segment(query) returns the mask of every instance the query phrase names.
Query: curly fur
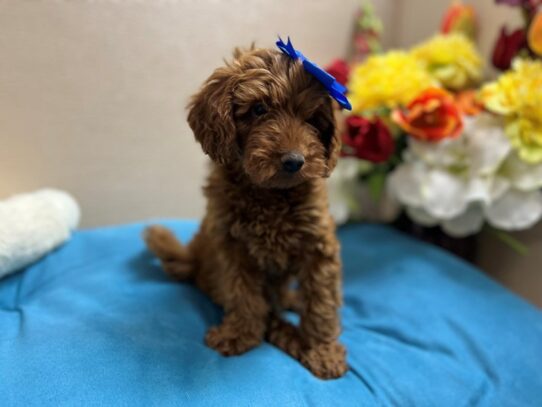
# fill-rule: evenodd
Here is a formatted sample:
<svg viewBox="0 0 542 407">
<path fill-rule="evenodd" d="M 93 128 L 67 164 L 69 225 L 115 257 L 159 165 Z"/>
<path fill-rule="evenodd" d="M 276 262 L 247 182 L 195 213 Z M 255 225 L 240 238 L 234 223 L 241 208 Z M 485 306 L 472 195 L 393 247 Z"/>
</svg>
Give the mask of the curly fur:
<svg viewBox="0 0 542 407">
<path fill-rule="evenodd" d="M 183 246 L 170 231 L 159 226 L 151 226 L 144 235 L 148 246 L 159 258 L 166 272 L 178 280 L 191 280 L 225 310 L 221 325 L 208 329 L 206 343 L 224 355 L 236 355 L 248 351 L 266 339 L 299 361 L 316 375 L 323 378 L 337 378 L 347 371 L 344 347 L 336 341 L 340 332 L 338 312 L 341 302 L 341 268 L 334 224 L 329 214 L 324 177 L 328 176 L 335 166 L 340 147 L 331 100 L 323 86 L 305 71 L 299 61 L 293 61 L 278 51 L 263 49 L 235 50 L 233 61 L 216 70 L 190 102 L 188 120 L 196 139 L 214 163 L 204 191 L 208 201 L 206 214 L 199 231 L 187 246 Z M 281 157 L 290 152 L 301 154 L 306 161 L 297 173 L 283 171 Z M 297 327 L 281 319 L 283 309 L 292 309 L 300 313 L 300 323 Z M 292 291 L 292 281 L 297 281 L 297 291 Z"/>
</svg>

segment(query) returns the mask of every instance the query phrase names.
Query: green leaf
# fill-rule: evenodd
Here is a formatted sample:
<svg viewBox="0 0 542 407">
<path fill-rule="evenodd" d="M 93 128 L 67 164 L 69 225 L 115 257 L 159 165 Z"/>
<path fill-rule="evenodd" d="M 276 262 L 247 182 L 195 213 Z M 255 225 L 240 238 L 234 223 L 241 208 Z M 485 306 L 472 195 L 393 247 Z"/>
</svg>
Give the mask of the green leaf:
<svg viewBox="0 0 542 407">
<path fill-rule="evenodd" d="M 376 202 L 380 200 L 382 193 L 385 184 L 386 176 L 385 172 L 377 171 L 370 175 L 367 180 L 370 194 L 372 199 Z"/>
<path fill-rule="evenodd" d="M 522 256 L 528 256 L 529 250 L 527 246 L 519 240 L 514 237 L 510 234 L 506 232 L 494 229 L 491 230 L 494 236 L 506 245 L 511 249 L 517 253 Z"/>
<path fill-rule="evenodd" d="M 358 171 L 359 175 L 364 175 L 369 173 L 374 170 L 374 164 L 371 162 L 366 160 L 360 159 L 359 158 L 358 165 Z"/>
</svg>

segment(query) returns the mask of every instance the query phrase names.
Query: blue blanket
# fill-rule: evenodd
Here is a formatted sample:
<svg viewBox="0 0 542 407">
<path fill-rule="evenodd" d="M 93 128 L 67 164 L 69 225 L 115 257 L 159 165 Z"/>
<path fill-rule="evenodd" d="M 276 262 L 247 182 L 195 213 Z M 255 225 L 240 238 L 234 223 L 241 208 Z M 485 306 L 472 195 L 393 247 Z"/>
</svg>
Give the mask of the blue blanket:
<svg viewBox="0 0 542 407">
<path fill-rule="evenodd" d="M 388 228 L 370 225 L 345 227 L 340 232 L 344 270 L 343 343 L 347 346 L 350 371 L 341 380 L 319 381 L 297 363 L 267 343 L 239 357 L 224 358 L 203 344 L 206 328 L 220 321 L 221 311 L 191 285 L 168 281 L 140 239 L 142 224 L 77 232 L 70 242 L 31 267 L 0 282 L 0 403 L 4 406 L 122 406 L 374 406 L 542 406 L 542 314 L 474 268 L 437 249 L 404 236 Z M 194 222 L 166 222 L 186 242 L 198 227 Z"/>
</svg>

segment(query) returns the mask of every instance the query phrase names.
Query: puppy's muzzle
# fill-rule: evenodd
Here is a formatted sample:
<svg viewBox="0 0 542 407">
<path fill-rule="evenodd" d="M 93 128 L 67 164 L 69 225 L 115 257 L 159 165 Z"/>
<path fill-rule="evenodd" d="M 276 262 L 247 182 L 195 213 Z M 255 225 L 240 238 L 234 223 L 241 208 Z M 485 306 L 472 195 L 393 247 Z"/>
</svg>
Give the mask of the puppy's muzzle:
<svg viewBox="0 0 542 407">
<path fill-rule="evenodd" d="M 301 169 L 305 162 L 304 156 L 297 152 L 288 152 L 281 157 L 281 161 L 283 170 L 288 173 L 296 173 Z"/>
</svg>

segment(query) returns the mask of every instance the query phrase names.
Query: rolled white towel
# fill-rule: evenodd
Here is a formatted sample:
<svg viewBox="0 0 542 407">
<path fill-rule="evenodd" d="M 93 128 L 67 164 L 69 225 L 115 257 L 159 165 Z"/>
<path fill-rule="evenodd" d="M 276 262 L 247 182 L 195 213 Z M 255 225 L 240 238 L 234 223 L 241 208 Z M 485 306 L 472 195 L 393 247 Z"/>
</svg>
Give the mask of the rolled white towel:
<svg viewBox="0 0 542 407">
<path fill-rule="evenodd" d="M 80 214 L 79 206 L 72 196 L 65 192 L 52 189 L 44 189 L 31 193 L 16 195 L 0 202 L 0 278 L 8 274 L 16 271 L 30 264 L 58 246 L 69 238 L 73 229 L 78 225 Z"/>
</svg>

